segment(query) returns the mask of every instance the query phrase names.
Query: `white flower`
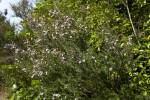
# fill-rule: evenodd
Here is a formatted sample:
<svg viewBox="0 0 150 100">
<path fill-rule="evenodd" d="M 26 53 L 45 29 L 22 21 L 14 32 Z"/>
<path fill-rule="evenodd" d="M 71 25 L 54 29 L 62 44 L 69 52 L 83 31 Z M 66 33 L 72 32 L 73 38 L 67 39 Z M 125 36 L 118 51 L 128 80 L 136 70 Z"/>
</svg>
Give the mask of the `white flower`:
<svg viewBox="0 0 150 100">
<path fill-rule="evenodd" d="M 63 33 L 59 35 L 62 37 L 65 35 Z"/>
<path fill-rule="evenodd" d="M 43 31 L 43 33 L 45 36 L 48 32 L 49 31 Z"/>
<path fill-rule="evenodd" d="M 72 35 L 74 32 L 75 34 L 75 30 L 71 30 Z"/>
<path fill-rule="evenodd" d="M 49 49 L 46 49 L 46 51 L 49 51 Z"/>
<path fill-rule="evenodd" d="M 56 39 L 55 35 L 53 38 L 54 39 Z"/>
<path fill-rule="evenodd" d="M 69 37 L 72 38 L 72 36 Z"/>
<path fill-rule="evenodd" d="M 105 41 L 108 42 L 108 38 L 105 38 Z"/>
<path fill-rule="evenodd" d="M 81 62 L 82 61 L 79 61 L 79 65 Z"/>
<path fill-rule="evenodd" d="M 90 58 L 95 59 L 95 57 L 93 56 Z"/>
<path fill-rule="evenodd" d="M 35 74 L 34 74 L 30 77 L 33 78 L 34 78 Z"/>
<path fill-rule="evenodd" d="M 109 68 L 109 71 L 112 71 L 113 68 Z"/>
<path fill-rule="evenodd" d="M 65 89 L 66 88 L 69 86 L 65 85 Z"/>
<path fill-rule="evenodd" d="M 104 34 L 109 35 L 111 33 L 106 33 Z"/>
<path fill-rule="evenodd" d="M 17 49 L 16 48 L 15 53 L 18 53 L 19 49 Z"/>
<path fill-rule="evenodd" d="M 43 93 L 40 93 L 40 95 L 43 95 Z"/>
<path fill-rule="evenodd" d="M 59 97 L 62 95 L 57 94 L 53 94 L 53 98 L 54 96 Z"/>
<path fill-rule="evenodd" d="M 39 76 L 42 76 L 43 75 L 43 71 L 39 71 Z"/>
<path fill-rule="evenodd" d="M 17 85 L 15 84 L 13 84 L 13 88 L 16 89 L 17 87 Z"/>
<path fill-rule="evenodd" d="M 27 69 L 25 68 L 21 69 L 25 72 L 27 72 Z"/>
<path fill-rule="evenodd" d="M 83 59 L 82 62 L 85 62 L 85 59 Z"/>
<path fill-rule="evenodd" d="M 42 27 L 42 24 L 38 24 L 38 27 Z"/>
</svg>

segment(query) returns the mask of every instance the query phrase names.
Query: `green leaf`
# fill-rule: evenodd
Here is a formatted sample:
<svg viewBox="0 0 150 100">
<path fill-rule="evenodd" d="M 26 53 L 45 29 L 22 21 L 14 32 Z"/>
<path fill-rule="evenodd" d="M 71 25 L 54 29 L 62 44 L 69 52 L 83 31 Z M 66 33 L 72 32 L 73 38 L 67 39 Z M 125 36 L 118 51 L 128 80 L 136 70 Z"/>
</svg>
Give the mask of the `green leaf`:
<svg viewBox="0 0 150 100">
<path fill-rule="evenodd" d="M 147 92 L 145 90 L 143 93 L 144 96 L 147 96 Z"/>
<path fill-rule="evenodd" d="M 139 84 L 142 84 L 143 82 L 144 81 L 139 81 Z"/>
<path fill-rule="evenodd" d="M 118 21 L 122 18 L 117 18 L 116 21 Z"/>
<path fill-rule="evenodd" d="M 122 48 L 124 45 L 124 43 L 122 43 L 121 46 Z"/>
<path fill-rule="evenodd" d="M 148 60 L 148 65 L 150 65 L 150 60 Z"/>
</svg>

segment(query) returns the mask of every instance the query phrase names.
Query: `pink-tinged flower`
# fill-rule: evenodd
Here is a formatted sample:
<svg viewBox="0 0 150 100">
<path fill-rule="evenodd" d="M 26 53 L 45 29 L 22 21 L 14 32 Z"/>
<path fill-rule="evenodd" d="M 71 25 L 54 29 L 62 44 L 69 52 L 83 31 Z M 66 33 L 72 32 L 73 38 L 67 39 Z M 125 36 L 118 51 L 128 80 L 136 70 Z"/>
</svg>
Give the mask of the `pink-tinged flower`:
<svg viewBox="0 0 150 100">
<path fill-rule="evenodd" d="M 43 93 L 40 93 L 40 95 L 43 95 Z"/>
<path fill-rule="evenodd" d="M 86 9 L 87 9 L 88 11 L 89 7 L 88 5 Z"/>
<path fill-rule="evenodd" d="M 19 49 L 15 49 L 15 53 L 18 53 Z"/>
<path fill-rule="evenodd" d="M 37 27 L 42 27 L 42 24 L 38 24 Z"/>
<path fill-rule="evenodd" d="M 93 56 L 90 58 L 95 59 L 95 57 Z"/>
<path fill-rule="evenodd" d="M 53 94 L 53 98 L 54 96 L 59 97 L 62 95 L 58 94 Z"/>
<path fill-rule="evenodd" d="M 40 36 L 36 42 L 37 43 L 43 40 L 42 39 Z"/>
<path fill-rule="evenodd" d="M 72 25 L 68 23 L 69 28 L 70 26 Z"/>
<path fill-rule="evenodd" d="M 17 47 L 13 44 L 12 46 L 11 44 L 11 47 L 12 49 Z"/>
<path fill-rule="evenodd" d="M 133 39 L 131 38 L 127 39 L 130 41 Z"/>
<path fill-rule="evenodd" d="M 80 24 L 79 27 L 80 28 L 82 28 L 84 26 Z"/>
<path fill-rule="evenodd" d="M 48 32 L 49 31 L 43 31 L 43 33 L 45 36 Z"/>
<path fill-rule="evenodd" d="M 56 25 L 55 27 L 56 31 L 58 28 Z"/>
<path fill-rule="evenodd" d="M 108 42 L 108 38 L 105 38 L 105 41 Z"/>
<path fill-rule="evenodd" d="M 34 78 L 35 74 L 32 74 L 31 78 Z"/>
<path fill-rule="evenodd" d="M 19 61 L 16 57 L 15 60 L 16 62 L 20 62 Z"/>
<path fill-rule="evenodd" d="M 39 71 L 39 76 L 42 76 L 43 75 L 43 71 Z"/>
<path fill-rule="evenodd" d="M 45 50 L 47 51 L 45 52 L 50 53 L 50 50 L 48 49 Z"/>
<path fill-rule="evenodd" d="M 109 68 L 109 71 L 112 71 L 113 68 Z"/>
<path fill-rule="evenodd" d="M 57 14 L 55 9 L 53 12 L 53 14 Z"/>
<path fill-rule="evenodd" d="M 60 34 L 60 37 L 63 37 L 64 35 L 64 33 Z"/>
<path fill-rule="evenodd" d="M 74 18 L 71 18 L 71 20 L 74 20 Z"/>
<path fill-rule="evenodd" d="M 21 69 L 25 72 L 27 72 L 27 69 L 25 68 Z"/>
<path fill-rule="evenodd" d="M 53 55 L 57 54 L 56 53 L 56 49 L 55 49 L 50 53 Z"/>
<path fill-rule="evenodd" d="M 37 63 L 40 61 L 38 59 L 34 61 Z"/>
<path fill-rule="evenodd" d="M 24 49 L 23 51 L 22 49 L 21 53 L 25 53 Z"/>
<path fill-rule="evenodd" d="M 65 57 L 62 57 L 63 60 L 65 60 Z"/>
<path fill-rule="evenodd" d="M 71 34 L 75 33 L 75 30 L 71 30 Z"/>
<path fill-rule="evenodd" d="M 49 10 L 49 14 L 53 13 L 51 12 L 53 11 Z"/>
</svg>

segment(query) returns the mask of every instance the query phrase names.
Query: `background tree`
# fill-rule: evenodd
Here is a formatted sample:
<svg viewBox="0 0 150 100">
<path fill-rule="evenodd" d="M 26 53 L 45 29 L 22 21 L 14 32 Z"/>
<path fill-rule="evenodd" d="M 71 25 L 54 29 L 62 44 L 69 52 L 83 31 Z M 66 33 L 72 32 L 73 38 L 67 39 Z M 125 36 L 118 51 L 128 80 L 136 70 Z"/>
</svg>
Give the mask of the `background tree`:
<svg viewBox="0 0 150 100">
<path fill-rule="evenodd" d="M 18 1 L 20 2 L 16 4 L 18 5 L 12 4 L 11 3 L 11 7 L 14 12 L 16 17 L 19 17 L 23 20 L 25 20 L 28 14 L 29 14 L 32 7 L 31 4 L 32 6 L 31 2 L 30 4 L 28 0 L 20 0 L 22 1 Z"/>
<path fill-rule="evenodd" d="M 5 64 L 13 64 L 14 58 L 14 54 L 12 50 L 11 51 L 11 47 L 12 43 L 11 45 L 11 40 L 8 39 L 7 35 L 11 34 L 10 33 L 14 34 L 14 26 L 10 24 L 10 22 L 6 20 L 5 15 L 4 17 L 2 13 L 0 13 L 0 52 L 1 50 L 0 55 L 0 65 Z"/>
</svg>

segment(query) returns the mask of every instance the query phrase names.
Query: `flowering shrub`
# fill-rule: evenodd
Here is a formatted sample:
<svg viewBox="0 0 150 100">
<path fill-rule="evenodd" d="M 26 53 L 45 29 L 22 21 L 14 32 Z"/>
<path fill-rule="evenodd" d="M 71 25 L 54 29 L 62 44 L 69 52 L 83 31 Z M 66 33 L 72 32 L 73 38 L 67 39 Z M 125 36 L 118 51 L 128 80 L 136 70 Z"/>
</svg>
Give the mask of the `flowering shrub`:
<svg viewBox="0 0 150 100">
<path fill-rule="evenodd" d="M 133 70 L 138 66 L 135 58 L 134 60 L 135 53 L 134 48 L 137 41 L 137 37 L 133 36 L 130 32 L 132 32 L 132 27 L 129 27 L 129 21 L 126 16 L 119 15 L 119 10 L 114 7 L 122 3 L 115 1 L 111 3 L 107 1 L 103 0 L 100 2 L 96 2 L 80 0 L 75 2 L 71 0 L 66 2 L 66 0 L 59 2 L 59 0 L 49 0 L 38 3 L 32 14 L 28 14 L 27 21 L 24 21 L 24 24 L 27 28 L 27 32 L 22 32 L 15 38 L 21 41 L 14 44 L 16 57 L 15 61 L 18 65 L 21 73 L 26 76 L 26 81 L 21 80 L 21 84 L 18 85 L 23 87 L 16 92 L 17 95 L 22 94 L 24 95 L 17 100 L 26 99 L 31 100 L 36 98 L 40 99 L 40 98 L 49 100 L 54 99 L 82 99 L 100 99 L 104 100 L 111 99 L 135 99 L 136 95 L 141 93 L 148 94 L 148 91 L 140 91 L 136 94 L 136 90 L 134 84 Z M 28 93 L 24 92 L 22 92 L 26 89 Z M 29 86 L 33 86 L 35 88 L 27 87 Z M 28 94 L 31 93 L 30 98 Z M 126 21 L 123 20 L 127 19 Z"/>
</svg>

